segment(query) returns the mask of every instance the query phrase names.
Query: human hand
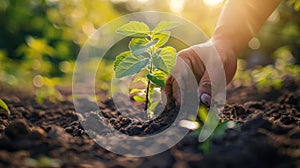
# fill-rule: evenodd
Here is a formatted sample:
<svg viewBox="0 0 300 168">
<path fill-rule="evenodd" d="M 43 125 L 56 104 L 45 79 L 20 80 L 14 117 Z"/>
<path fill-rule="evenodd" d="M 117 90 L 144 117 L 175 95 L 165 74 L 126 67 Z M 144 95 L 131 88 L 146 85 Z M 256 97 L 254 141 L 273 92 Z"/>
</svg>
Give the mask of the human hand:
<svg viewBox="0 0 300 168">
<path fill-rule="evenodd" d="M 217 85 L 218 81 L 213 80 L 212 82 L 210 79 L 209 74 L 216 74 L 220 72 L 225 72 L 226 84 L 228 84 L 232 79 L 236 71 L 237 58 L 230 49 L 223 48 L 222 46 L 227 46 L 225 45 L 218 45 L 210 41 L 209 42 L 193 46 L 189 48 L 183 50 L 179 52 L 177 56 L 177 60 L 173 71 L 171 76 L 167 80 L 166 86 L 163 90 L 166 95 L 167 99 L 167 107 L 173 107 L 175 102 L 177 106 L 181 104 L 181 94 L 179 86 L 185 86 L 185 88 L 189 88 L 189 81 L 184 79 L 190 70 L 192 72 L 198 84 L 198 96 L 201 102 L 205 104 L 206 106 L 210 106 L 211 102 L 212 88 Z M 209 73 L 206 66 L 209 64 L 214 68 L 209 70 L 216 72 Z M 181 62 L 178 60 L 184 60 L 185 65 Z M 214 79 L 222 80 L 222 78 L 211 78 Z M 174 76 L 177 76 L 176 81 Z M 219 63 L 220 66 L 218 66 L 218 61 Z M 188 66 L 190 69 L 188 71 Z"/>
</svg>

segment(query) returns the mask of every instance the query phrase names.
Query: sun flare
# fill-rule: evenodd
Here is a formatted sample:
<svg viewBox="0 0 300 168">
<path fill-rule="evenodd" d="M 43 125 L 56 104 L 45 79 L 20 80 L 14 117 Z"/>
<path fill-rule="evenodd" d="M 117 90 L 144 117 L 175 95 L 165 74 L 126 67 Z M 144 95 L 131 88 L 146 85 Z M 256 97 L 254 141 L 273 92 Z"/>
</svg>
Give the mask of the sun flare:
<svg viewBox="0 0 300 168">
<path fill-rule="evenodd" d="M 225 0 L 203 0 L 204 3 L 209 6 L 216 6 L 223 2 Z"/>
</svg>

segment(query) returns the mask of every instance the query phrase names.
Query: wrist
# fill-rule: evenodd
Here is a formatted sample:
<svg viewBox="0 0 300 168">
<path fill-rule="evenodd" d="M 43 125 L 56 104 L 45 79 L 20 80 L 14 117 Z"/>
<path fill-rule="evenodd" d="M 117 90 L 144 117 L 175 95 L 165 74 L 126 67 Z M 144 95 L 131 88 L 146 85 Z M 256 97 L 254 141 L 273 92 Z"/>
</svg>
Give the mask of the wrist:
<svg viewBox="0 0 300 168">
<path fill-rule="evenodd" d="M 232 43 L 232 41 L 225 39 L 227 38 L 221 39 L 211 38 L 210 40 L 213 46 L 214 46 L 218 53 L 222 58 L 226 58 L 237 59 L 239 53 Z"/>
<path fill-rule="evenodd" d="M 234 46 L 231 45 L 230 41 L 224 40 L 226 39 L 218 40 L 211 39 L 211 42 L 212 44 L 215 48 L 221 58 L 225 72 L 226 76 L 226 81 L 227 85 L 232 79 L 236 71 L 237 64 L 237 60 L 238 54 L 234 47 Z"/>
<path fill-rule="evenodd" d="M 251 36 L 248 35 L 239 30 L 234 30 L 225 25 L 218 25 L 214 33 L 210 40 L 216 48 L 218 50 L 222 52 L 225 52 L 227 56 L 228 55 L 237 58 L 240 53 L 249 40 L 250 40 Z"/>
</svg>

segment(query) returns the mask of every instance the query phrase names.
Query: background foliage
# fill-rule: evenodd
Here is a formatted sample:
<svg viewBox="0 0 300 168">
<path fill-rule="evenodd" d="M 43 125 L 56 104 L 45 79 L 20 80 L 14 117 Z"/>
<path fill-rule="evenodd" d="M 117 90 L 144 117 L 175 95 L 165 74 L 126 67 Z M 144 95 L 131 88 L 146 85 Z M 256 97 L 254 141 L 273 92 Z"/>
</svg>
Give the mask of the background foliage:
<svg viewBox="0 0 300 168">
<path fill-rule="evenodd" d="M 45 97 L 49 95 L 59 96 L 59 92 L 55 89 L 55 85 L 70 85 L 72 72 L 75 60 L 80 48 L 89 36 L 93 33 L 102 25 L 119 16 L 129 13 L 146 10 L 154 10 L 166 12 L 171 12 L 187 19 L 197 25 L 207 34 L 211 35 L 224 1 L 220 0 L 214 0 L 215 4 L 209 4 L 204 0 L 192 0 L 188 1 L 182 0 L 99 0 L 92 1 L 85 0 L 0 0 L 0 81 L 16 87 L 27 88 L 33 88 L 38 97 Z M 274 12 L 258 35 L 250 41 L 248 47 L 240 57 L 244 60 L 239 63 L 241 69 L 235 78 L 244 81 L 254 81 L 262 88 L 271 83 L 276 87 L 280 88 L 281 77 L 287 74 L 291 74 L 295 76 L 299 76 L 300 52 L 300 19 L 299 14 L 300 4 L 300 0 L 291 0 L 283 2 L 279 8 Z M 107 80 L 111 77 L 108 75 L 98 77 Z M 107 67 L 111 68 L 111 64 Z"/>
</svg>

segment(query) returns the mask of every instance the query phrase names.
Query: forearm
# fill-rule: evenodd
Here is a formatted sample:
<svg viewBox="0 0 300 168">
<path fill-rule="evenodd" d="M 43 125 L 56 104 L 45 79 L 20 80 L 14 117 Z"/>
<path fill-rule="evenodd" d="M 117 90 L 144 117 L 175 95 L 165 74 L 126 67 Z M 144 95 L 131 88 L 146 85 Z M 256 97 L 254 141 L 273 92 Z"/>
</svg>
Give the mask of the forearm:
<svg viewBox="0 0 300 168">
<path fill-rule="evenodd" d="M 217 49 L 228 52 L 232 52 L 228 54 L 237 56 L 245 46 L 248 42 L 259 30 L 266 20 L 280 3 L 280 0 L 228 0 L 224 7 L 220 17 L 214 33 L 211 39 Z"/>
</svg>

